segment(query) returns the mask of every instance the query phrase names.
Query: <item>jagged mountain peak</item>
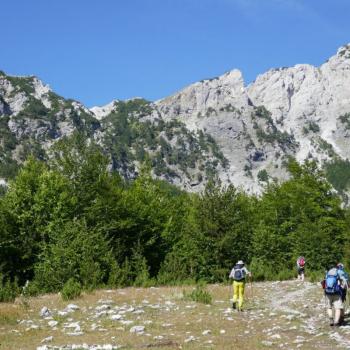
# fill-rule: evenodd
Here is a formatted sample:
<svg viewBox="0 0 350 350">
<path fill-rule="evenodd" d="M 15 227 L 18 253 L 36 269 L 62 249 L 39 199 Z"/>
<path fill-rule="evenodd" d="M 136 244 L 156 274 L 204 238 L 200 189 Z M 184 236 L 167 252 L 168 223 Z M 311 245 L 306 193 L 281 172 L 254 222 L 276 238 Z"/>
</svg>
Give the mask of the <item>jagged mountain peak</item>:
<svg viewBox="0 0 350 350">
<path fill-rule="evenodd" d="M 113 100 L 113 101 L 105 105 L 101 106 L 95 106 L 91 108 L 90 109 L 90 110 L 98 120 L 100 120 L 111 113 L 112 113 L 115 108 L 116 103 L 120 102 L 118 101 L 120 100 Z"/>
<path fill-rule="evenodd" d="M 9 77 L 0 72 L 0 119 L 6 117 L 5 132 L 17 139 L 10 144 L 16 147 L 6 154 L 17 159 L 23 136 L 31 135 L 38 142 L 43 139 L 44 147 L 49 147 L 52 141 L 71 133 L 76 129 L 82 129 L 112 153 L 113 167 L 132 177 L 136 172 L 147 153 L 152 161 L 155 175 L 194 191 L 202 189 L 210 174 L 218 176 L 225 185 L 231 183 L 251 192 L 259 192 L 267 182 L 285 180 L 288 176 L 285 165 L 289 157 L 294 157 L 301 162 L 311 159 L 316 160 L 320 167 L 350 158 L 350 44 L 338 49 L 337 53 L 319 67 L 306 64 L 297 64 L 292 67 L 274 68 L 258 76 L 255 81 L 246 86 L 241 72 L 235 69 L 215 78 L 203 80 L 192 84 L 170 96 L 151 103 L 138 97 L 127 101 L 115 100 L 104 106 L 88 109 L 78 102 L 60 97 L 36 77 Z"/>
</svg>

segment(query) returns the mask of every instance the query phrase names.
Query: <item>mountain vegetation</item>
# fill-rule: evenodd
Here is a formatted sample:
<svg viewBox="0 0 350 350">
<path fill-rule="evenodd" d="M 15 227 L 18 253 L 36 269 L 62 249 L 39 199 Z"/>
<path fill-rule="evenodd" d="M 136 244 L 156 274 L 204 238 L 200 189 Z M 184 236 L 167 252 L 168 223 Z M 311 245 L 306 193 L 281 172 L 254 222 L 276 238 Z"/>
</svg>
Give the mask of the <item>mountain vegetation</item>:
<svg viewBox="0 0 350 350">
<path fill-rule="evenodd" d="M 77 101 L 60 97 L 35 77 L 11 77 L 0 71 L 0 300 L 12 300 L 29 280 L 26 292 L 33 294 L 59 291 L 67 298 L 101 286 L 143 286 L 205 281 L 218 282 L 226 280 L 233 263 L 241 259 L 247 262 L 257 280 L 287 278 L 293 276 L 296 258 L 300 255 L 306 256 L 308 268 L 316 275 L 330 264 L 340 260 L 350 267 L 349 245 L 350 213 L 347 208 L 350 189 L 350 149 L 348 144 L 350 124 L 349 90 L 343 88 L 350 80 L 350 48 L 346 45 L 320 67 L 305 65 L 267 71 L 247 87 L 239 70 L 230 71 L 219 77 L 192 84 L 172 96 L 153 102 L 138 98 L 125 101 L 115 101 L 103 107 L 87 108 Z"/>
<path fill-rule="evenodd" d="M 28 292 L 32 294 L 68 290 L 74 294 L 74 288 L 91 289 L 103 286 L 142 286 L 181 283 L 187 280 L 215 282 L 224 281 L 233 263 L 239 259 L 246 261 L 254 272 L 256 279 L 286 278 L 292 276 L 296 258 L 300 255 L 306 256 L 309 270 L 319 271 L 336 261 L 350 262 L 348 254 L 350 222 L 348 210 L 342 208 L 340 200 L 313 162 L 301 166 L 294 161 L 289 162 L 290 180 L 281 184 L 274 183 L 267 186 L 261 197 L 249 195 L 232 186 L 225 187 L 212 179 L 201 194 L 186 193 L 162 180 L 153 179 L 147 167 L 143 168 L 137 179 L 127 180 L 107 170 L 108 160 L 100 146 L 85 139 L 79 133 L 60 141 L 52 149 L 48 162 L 29 157 L 0 200 L 0 267 L 2 300 L 14 298 L 15 293 L 6 293 L 10 289 L 15 292 L 29 280 Z"/>
</svg>

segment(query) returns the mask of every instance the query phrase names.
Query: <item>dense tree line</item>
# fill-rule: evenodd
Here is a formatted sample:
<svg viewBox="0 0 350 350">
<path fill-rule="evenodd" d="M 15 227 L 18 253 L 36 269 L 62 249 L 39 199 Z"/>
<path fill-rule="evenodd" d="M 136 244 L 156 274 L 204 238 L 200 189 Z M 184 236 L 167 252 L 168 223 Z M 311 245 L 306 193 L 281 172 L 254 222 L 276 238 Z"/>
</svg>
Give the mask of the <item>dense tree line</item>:
<svg viewBox="0 0 350 350">
<path fill-rule="evenodd" d="M 131 182 L 125 181 L 117 174 L 108 171 L 108 160 L 97 145 L 87 142 L 82 138 L 74 137 L 68 140 L 58 142 L 52 150 L 48 164 L 30 157 L 0 199 L 0 288 L 22 286 L 29 279 L 31 293 L 56 292 L 72 281 L 87 289 L 103 286 L 143 286 L 203 280 L 210 282 L 224 281 L 233 263 L 240 259 L 246 260 L 257 279 L 289 278 L 293 273 L 296 259 L 300 254 L 307 257 L 308 269 L 318 271 L 339 260 L 349 262 L 349 237 L 350 223 L 348 211 L 342 208 L 340 200 L 314 164 L 308 163 L 302 166 L 293 161 L 289 162 L 290 180 L 281 184 L 269 184 L 261 196 L 251 196 L 232 186 L 225 187 L 211 181 L 202 194 L 186 193 L 162 181 L 152 179 L 147 168 L 143 169 L 139 177 Z"/>
</svg>

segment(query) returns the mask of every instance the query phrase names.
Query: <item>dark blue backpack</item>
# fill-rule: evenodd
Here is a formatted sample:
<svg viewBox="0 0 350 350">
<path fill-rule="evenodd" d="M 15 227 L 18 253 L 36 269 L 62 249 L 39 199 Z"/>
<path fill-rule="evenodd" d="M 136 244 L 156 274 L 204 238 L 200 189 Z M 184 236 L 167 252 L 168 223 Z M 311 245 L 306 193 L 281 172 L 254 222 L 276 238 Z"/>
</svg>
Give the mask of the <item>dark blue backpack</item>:
<svg viewBox="0 0 350 350">
<path fill-rule="evenodd" d="M 235 281 L 240 281 L 245 279 L 245 274 L 242 269 L 242 266 L 240 265 L 236 265 L 234 268 L 234 275 L 233 277 Z"/>
<path fill-rule="evenodd" d="M 340 281 L 339 279 L 338 270 L 334 268 L 327 272 L 325 280 L 325 294 L 333 295 L 334 294 L 340 294 L 341 292 Z"/>
</svg>

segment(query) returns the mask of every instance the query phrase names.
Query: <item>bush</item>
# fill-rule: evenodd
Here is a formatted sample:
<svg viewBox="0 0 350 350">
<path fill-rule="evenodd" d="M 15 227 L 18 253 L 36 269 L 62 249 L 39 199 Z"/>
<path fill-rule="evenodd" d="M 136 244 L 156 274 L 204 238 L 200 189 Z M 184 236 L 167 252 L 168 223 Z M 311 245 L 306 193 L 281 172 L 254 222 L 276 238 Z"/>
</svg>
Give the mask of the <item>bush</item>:
<svg viewBox="0 0 350 350">
<path fill-rule="evenodd" d="M 268 182 L 269 176 L 266 170 L 267 169 L 262 169 L 264 170 L 260 170 L 257 175 L 258 180 L 262 182 Z"/>
<path fill-rule="evenodd" d="M 291 279 L 295 277 L 295 269 L 287 269 L 281 266 L 277 266 L 268 264 L 260 259 L 253 258 L 253 259 L 250 265 L 250 269 L 252 272 L 254 281 L 263 281 L 267 280 L 270 281 L 274 281 L 279 280 L 279 281 Z"/>
<path fill-rule="evenodd" d="M 280 281 L 293 279 L 295 276 L 295 270 L 291 269 L 281 269 L 277 274 L 275 278 L 276 279 Z"/>
<path fill-rule="evenodd" d="M 198 302 L 206 304 L 211 304 L 212 302 L 212 298 L 211 294 L 207 291 L 205 290 L 203 285 L 197 285 L 195 289 L 190 293 L 187 293 L 185 290 L 183 293 L 184 297 L 184 300 L 186 300 Z"/>
<path fill-rule="evenodd" d="M 81 294 L 81 287 L 80 283 L 75 280 L 74 278 L 70 278 L 65 284 L 63 287 L 63 289 L 61 291 L 61 295 L 63 300 L 67 300 L 74 299 L 80 296 Z"/>
<path fill-rule="evenodd" d="M 109 276 L 109 279 L 108 284 L 113 287 L 127 287 L 132 285 L 133 281 L 133 277 L 132 268 L 128 258 L 126 258 L 121 266 L 115 262 L 112 264 L 111 269 Z"/>
<path fill-rule="evenodd" d="M 323 280 L 325 276 L 325 271 L 320 270 L 318 271 L 307 271 L 307 277 L 308 277 L 310 282 L 319 282 Z"/>
<path fill-rule="evenodd" d="M 162 264 L 157 277 L 158 284 L 162 285 L 173 284 L 171 285 L 181 284 L 188 276 L 188 271 L 186 271 L 186 267 L 184 261 L 178 256 L 174 252 L 170 252 L 165 258 Z"/>
<path fill-rule="evenodd" d="M 0 302 L 10 302 L 14 301 L 17 296 L 18 296 L 20 291 L 16 279 L 13 283 L 9 280 L 5 281 L 0 275 Z"/>
</svg>

